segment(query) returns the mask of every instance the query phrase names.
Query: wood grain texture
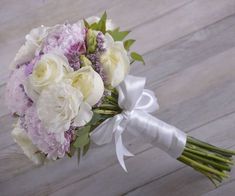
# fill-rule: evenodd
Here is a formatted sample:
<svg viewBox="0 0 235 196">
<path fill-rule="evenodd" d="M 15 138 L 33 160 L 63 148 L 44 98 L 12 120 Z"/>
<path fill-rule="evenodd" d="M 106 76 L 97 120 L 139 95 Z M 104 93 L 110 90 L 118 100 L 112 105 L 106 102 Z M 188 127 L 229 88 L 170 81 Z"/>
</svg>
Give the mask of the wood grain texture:
<svg viewBox="0 0 235 196">
<path fill-rule="evenodd" d="M 169 157 L 163 152 L 126 135 L 126 145 L 136 156 L 126 160 L 129 173 L 124 173 L 117 162 L 112 144 L 102 147 L 92 149 L 82 162 L 78 170 L 75 159 L 64 159 L 39 167 L 34 167 L 13 142 L 10 136 L 13 121 L 4 103 L 4 89 L 8 71 L 7 66 L 22 43 L 25 35 L 30 29 L 41 24 L 50 25 L 68 20 L 73 22 L 83 17 L 99 14 L 106 9 L 108 13 L 116 23 L 125 29 L 132 29 L 132 36 L 138 39 L 136 43 L 135 49 L 144 55 L 147 66 L 134 65 L 131 71 L 134 75 L 147 76 L 147 86 L 157 94 L 161 107 L 156 116 L 178 127 L 192 135 L 217 145 L 228 148 L 234 148 L 235 92 L 235 41 L 234 37 L 235 27 L 235 0 L 151 0 L 147 1 L 129 0 L 124 1 L 118 0 L 111 1 L 105 0 L 62 1 L 44 0 L 37 1 L 23 0 L 20 4 L 17 0 L 6 1 L 2 0 L 0 4 L 0 53 L 1 57 L 0 88 L 0 185 L 1 195 L 95 195 L 118 195 L 122 194 L 131 195 L 203 195 L 234 195 L 234 170 L 231 175 L 231 179 L 215 190 L 207 179 Z"/>
</svg>

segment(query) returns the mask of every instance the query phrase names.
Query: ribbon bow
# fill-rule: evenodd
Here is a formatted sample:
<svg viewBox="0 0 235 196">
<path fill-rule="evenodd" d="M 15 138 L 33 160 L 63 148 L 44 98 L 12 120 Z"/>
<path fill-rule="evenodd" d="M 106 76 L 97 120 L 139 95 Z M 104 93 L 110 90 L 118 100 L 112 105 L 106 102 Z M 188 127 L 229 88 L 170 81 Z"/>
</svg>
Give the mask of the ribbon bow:
<svg viewBox="0 0 235 196">
<path fill-rule="evenodd" d="M 152 91 L 145 89 L 144 88 L 146 82 L 145 78 L 128 75 L 125 79 L 117 88 L 119 94 L 118 101 L 119 106 L 123 109 L 122 113 L 115 116 L 106 120 L 93 131 L 91 135 L 91 138 L 95 144 L 100 145 L 106 144 L 111 142 L 114 134 L 116 148 L 116 152 L 117 158 L 119 162 L 123 169 L 127 172 L 127 170 L 124 161 L 124 156 L 135 156 L 129 152 L 123 144 L 122 138 L 122 134 L 127 127 L 128 129 L 128 123 L 132 115 L 139 110 L 149 113 L 156 111 L 159 107 L 158 102 L 157 104 L 157 99 Z"/>
</svg>

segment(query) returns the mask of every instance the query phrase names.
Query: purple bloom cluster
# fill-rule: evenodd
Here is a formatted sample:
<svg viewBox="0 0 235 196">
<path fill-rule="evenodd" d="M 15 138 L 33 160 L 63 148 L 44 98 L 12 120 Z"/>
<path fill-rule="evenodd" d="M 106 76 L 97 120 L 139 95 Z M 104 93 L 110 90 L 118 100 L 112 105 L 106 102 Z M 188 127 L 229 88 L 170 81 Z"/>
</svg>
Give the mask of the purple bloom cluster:
<svg viewBox="0 0 235 196">
<path fill-rule="evenodd" d="M 46 154 L 49 159 L 51 159 L 56 160 L 57 158 L 61 158 L 66 154 L 64 153 L 69 151 L 70 143 L 71 138 L 72 140 L 72 132 L 70 131 L 65 132 L 63 138 L 65 138 L 61 141 L 55 133 L 49 133 L 43 126 L 39 118 L 38 117 L 35 105 L 32 105 L 31 107 L 26 110 L 25 115 L 21 120 L 21 124 L 23 128 L 27 131 L 28 135 L 32 141 L 40 150 Z"/>
<path fill-rule="evenodd" d="M 93 54 L 89 54 L 88 53 L 87 58 L 91 61 L 93 69 L 98 73 L 99 73 L 99 74 L 103 80 L 104 81 L 106 81 L 104 71 L 102 68 L 100 61 L 100 54 L 97 52 Z"/>
<path fill-rule="evenodd" d="M 100 52 L 104 52 L 105 51 L 104 44 L 104 36 L 100 31 L 97 35 L 96 39 L 97 43 L 97 51 Z"/>
<path fill-rule="evenodd" d="M 57 49 L 58 50 L 62 52 L 67 58 L 70 65 L 74 70 L 79 70 L 80 66 L 79 58 L 81 54 L 85 54 L 86 52 L 85 35 L 86 37 L 86 29 L 82 28 L 80 23 L 76 23 L 72 25 L 68 24 L 60 25 L 51 32 L 49 34 L 47 37 L 42 50 L 45 54 L 49 51 Z"/>
</svg>

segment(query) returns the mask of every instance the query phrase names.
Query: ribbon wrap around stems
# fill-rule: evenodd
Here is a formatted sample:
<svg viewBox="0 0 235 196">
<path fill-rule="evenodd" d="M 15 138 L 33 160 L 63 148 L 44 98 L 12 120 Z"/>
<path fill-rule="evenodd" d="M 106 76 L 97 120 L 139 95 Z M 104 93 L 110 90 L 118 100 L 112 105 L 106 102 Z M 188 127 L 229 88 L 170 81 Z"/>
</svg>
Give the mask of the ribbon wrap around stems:
<svg viewBox="0 0 235 196">
<path fill-rule="evenodd" d="M 156 111 L 159 107 L 157 100 L 153 92 L 144 88 L 146 82 L 145 78 L 128 75 L 125 79 L 117 88 L 119 94 L 118 101 L 119 106 L 124 110 L 121 113 L 113 117 L 106 120 L 100 125 L 91 133 L 91 137 L 92 141 L 98 145 L 106 144 L 111 142 L 114 134 L 114 136 L 116 147 L 116 154 L 119 162 L 123 169 L 127 171 L 124 161 L 124 156 L 133 156 L 133 154 L 128 151 L 123 144 L 122 138 L 122 134 L 124 130 L 129 132 L 136 137 L 140 137 L 149 143 L 163 150 L 167 153 L 174 158 L 178 158 L 182 153 L 184 149 L 186 142 L 186 134 L 178 129 L 156 118 L 149 113 Z"/>
</svg>

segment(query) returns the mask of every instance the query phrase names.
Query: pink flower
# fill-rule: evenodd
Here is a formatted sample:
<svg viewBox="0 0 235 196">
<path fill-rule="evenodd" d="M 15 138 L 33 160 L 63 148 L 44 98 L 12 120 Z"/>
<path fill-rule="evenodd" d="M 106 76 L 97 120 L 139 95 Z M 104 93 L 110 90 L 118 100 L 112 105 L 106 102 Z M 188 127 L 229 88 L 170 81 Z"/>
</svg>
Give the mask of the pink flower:
<svg viewBox="0 0 235 196">
<path fill-rule="evenodd" d="M 86 29 L 82 27 L 82 23 L 77 23 L 73 24 L 67 24 L 61 25 L 52 30 L 47 37 L 45 43 L 44 41 L 44 46 L 42 50 L 43 53 L 47 53 L 52 50 L 61 50 L 62 52 L 68 59 L 70 66 L 76 70 L 80 68 L 79 56 L 87 51 L 86 50 L 85 38 L 86 36 Z"/>
<path fill-rule="evenodd" d="M 28 97 L 25 92 L 24 88 L 24 84 L 26 79 L 25 73 L 24 72 L 25 66 L 26 65 L 22 66 L 18 69 L 14 70 L 10 75 L 10 77 L 7 83 L 6 89 L 5 100 L 6 98 L 6 103 L 8 107 L 12 113 L 15 113 L 21 116 L 25 114 L 26 109 L 30 107 L 32 103 L 32 102 Z"/>
<path fill-rule="evenodd" d="M 44 41 L 44 46 L 42 51 L 45 53 L 48 53 L 48 51 L 56 49 L 62 50 L 62 51 L 65 55 L 70 53 L 70 52 L 75 50 L 80 54 L 85 53 L 86 50 L 85 45 L 85 40 L 86 32 L 85 28 L 82 28 L 82 24 L 80 23 L 76 23 L 74 24 L 68 24 L 60 25 L 50 32 L 47 37 L 45 43 Z"/>
<path fill-rule="evenodd" d="M 59 135 L 54 133 L 49 133 L 43 126 L 37 114 L 36 107 L 33 105 L 32 107 L 28 108 L 23 118 L 21 118 L 23 128 L 26 130 L 28 135 L 31 139 L 34 145 L 36 145 L 42 152 L 46 154 L 49 159 L 57 160 L 55 159 L 60 158 L 64 157 L 65 153 L 69 151 L 70 143 L 70 142 L 72 138 L 72 132 L 68 131 L 64 133 Z"/>
</svg>

